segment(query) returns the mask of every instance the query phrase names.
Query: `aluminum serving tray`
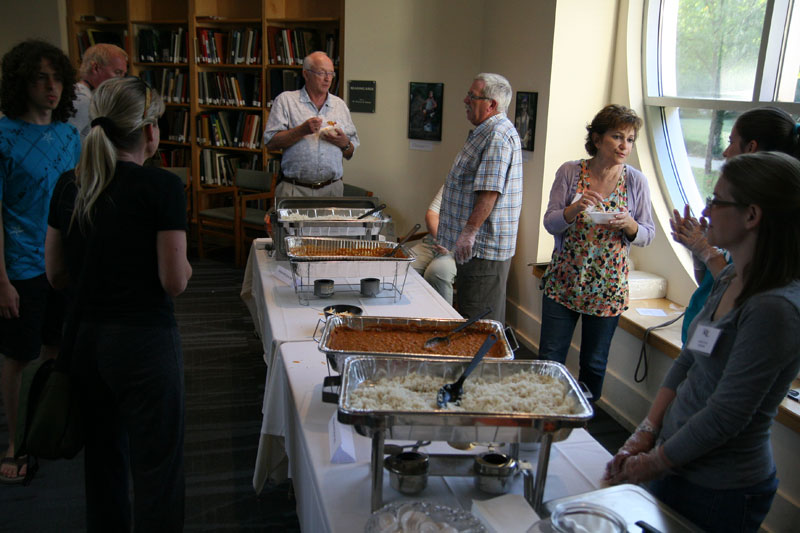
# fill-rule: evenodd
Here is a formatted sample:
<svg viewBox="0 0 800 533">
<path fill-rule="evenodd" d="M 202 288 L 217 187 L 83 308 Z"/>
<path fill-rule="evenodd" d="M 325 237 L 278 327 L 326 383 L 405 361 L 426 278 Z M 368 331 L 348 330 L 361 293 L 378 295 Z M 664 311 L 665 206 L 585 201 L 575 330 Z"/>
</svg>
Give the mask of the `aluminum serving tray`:
<svg viewBox="0 0 800 533">
<path fill-rule="evenodd" d="M 277 209 L 277 221 L 282 227 L 286 236 L 315 236 L 336 237 L 345 236 L 349 237 L 372 236 L 379 234 L 383 226 L 391 221 L 391 217 L 379 212 L 359 221 L 358 217 L 368 212 L 371 209 L 363 208 L 329 207 L 323 208 L 322 207 L 311 208 Z M 291 220 L 292 215 L 299 215 L 307 218 L 303 220 Z M 320 217 L 338 217 L 339 220 L 324 219 Z"/>
<path fill-rule="evenodd" d="M 499 378 L 526 370 L 552 376 L 567 384 L 570 396 L 575 399 L 576 413 L 567 415 L 501 412 L 492 413 L 455 411 L 435 409 L 429 411 L 363 410 L 350 407 L 352 393 L 362 382 L 393 376 L 402 376 L 415 372 L 440 378 L 443 384 L 456 381 L 468 362 L 452 360 L 355 355 L 345 359 L 338 403 L 338 421 L 352 425 L 360 434 L 370 437 L 384 429 L 386 438 L 401 440 L 428 440 L 458 442 L 539 442 L 546 433 L 552 434 L 554 441 L 565 440 L 573 428 L 585 426 L 594 414 L 593 409 L 581 391 L 576 381 L 562 364 L 549 361 L 483 361 L 470 377 Z"/>
<path fill-rule="evenodd" d="M 335 254 L 338 249 L 372 249 L 389 251 L 397 246 L 397 242 L 379 241 L 370 241 L 336 238 L 288 236 L 285 239 L 287 254 L 290 262 L 346 261 L 355 262 L 387 262 L 391 263 L 400 262 L 413 262 L 415 258 L 405 246 L 401 245 L 398 255 L 390 257 L 384 256 L 358 256 Z M 330 255 L 302 255 L 298 249 L 303 246 L 314 246 L 324 251 L 330 251 Z"/>
<path fill-rule="evenodd" d="M 336 371 L 344 367 L 344 360 L 349 356 L 354 354 L 398 357 L 436 359 L 470 360 L 475 354 L 453 355 L 437 355 L 422 351 L 421 346 L 419 352 L 413 353 L 382 352 L 379 345 L 369 352 L 349 351 L 333 349 L 330 345 L 331 335 L 336 327 L 348 327 L 358 330 L 363 330 L 368 327 L 387 325 L 398 325 L 422 327 L 430 326 L 443 331 L 449 331 L 464 323 L 464 319 L 407 318 L 372 316 L 351 316 L 331 315 L 327 320 L 318 344 L 319 350 L 325 353 L 332 369 Z M 504 354 L 502 358 L 491 358 L 491 360 L 500 360 L 509 361 L 515 358 L 502 324 L 493 320 L 480 320 L 466 330 L 473 331 L 479 328 L 496 334 Z"/>
</svg>

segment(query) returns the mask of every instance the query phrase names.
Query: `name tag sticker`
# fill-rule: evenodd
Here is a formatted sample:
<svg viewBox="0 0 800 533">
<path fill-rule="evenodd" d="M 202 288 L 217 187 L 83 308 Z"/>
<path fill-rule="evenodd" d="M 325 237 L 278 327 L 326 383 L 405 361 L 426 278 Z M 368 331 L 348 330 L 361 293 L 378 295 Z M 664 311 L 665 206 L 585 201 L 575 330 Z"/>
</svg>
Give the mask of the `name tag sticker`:
<svg viewBox="0 0 800 533">
<path fill-rule="evenodd" d="M 688 348 L 705 355 L 710 355 L 721 333 L 721 329 L 712 327 L 700 325 L 695 330 L 688 344 Z"/>
</svg>

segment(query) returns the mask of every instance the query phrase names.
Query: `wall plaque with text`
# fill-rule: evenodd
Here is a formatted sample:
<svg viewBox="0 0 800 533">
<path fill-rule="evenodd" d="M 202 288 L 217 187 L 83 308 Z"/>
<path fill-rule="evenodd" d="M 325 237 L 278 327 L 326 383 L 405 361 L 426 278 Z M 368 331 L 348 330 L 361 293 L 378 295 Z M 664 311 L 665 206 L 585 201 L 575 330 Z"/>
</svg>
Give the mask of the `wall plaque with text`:
<svg viewBox="0 0 800 533">
<path fill-rule="evenodd" d="M 348 108 L 352 112 L 374 113 L 376 100 L 376 81 L 364 81 L 350 80 L 348 83 Z"/>
</svg>

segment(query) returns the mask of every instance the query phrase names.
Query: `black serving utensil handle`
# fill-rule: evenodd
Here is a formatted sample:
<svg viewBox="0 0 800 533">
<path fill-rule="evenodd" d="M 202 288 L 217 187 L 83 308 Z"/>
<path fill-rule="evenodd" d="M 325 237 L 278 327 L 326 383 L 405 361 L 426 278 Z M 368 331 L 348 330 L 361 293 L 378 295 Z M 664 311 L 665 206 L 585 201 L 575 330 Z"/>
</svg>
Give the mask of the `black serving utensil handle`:
<svg viewBox="0 0 800 533">
<path fill-rule="evenodd" d="M 458 380 L 452 384 L 447 384 L 440 388 L 437 394 L 437 404 L 439 408 L 445 408 L 448 402 L 459 402 L 462 392 L 463 384 L 465 380 L 479 364 L 497 340 L 497 336 L 493 333 L 490 333 Z"/>
<path fill-rule="evenodd" d="M 357 221 L 365 218 L 373 214 L 386 208 L 387 204 L 383 203 L 376 207 L 369 210 L 363 214 L 357 217 Z"/>
<path fill-rule="evenodd" d="M 402 239 L 400 239 L 395 247 L 388 256 L 393 257 L 403 244 L 416 232 L 422 227 L 418 222 Z"/>
<path fill-rule="evenodd" d="M 480 313 L 470 318 L 465 322 L 455 328 L 445 335 L 432 337 L 425 342 L 423 346 L 426 349 L 430 349 L 439 344 L 446 341 L 448 342 L 451 336 L 465 329 L 479 320 L 491 312 L 492 308 L 490 306 Z"/>
<path fill-rule="evenodd" d="M 462 331 L 487 315 L 492 311 L 492 307 L 488 307 L 478 314 L 470 318 L 465 322 L 460 325 L 451 331 L 448 336 Z"/>
</svg>

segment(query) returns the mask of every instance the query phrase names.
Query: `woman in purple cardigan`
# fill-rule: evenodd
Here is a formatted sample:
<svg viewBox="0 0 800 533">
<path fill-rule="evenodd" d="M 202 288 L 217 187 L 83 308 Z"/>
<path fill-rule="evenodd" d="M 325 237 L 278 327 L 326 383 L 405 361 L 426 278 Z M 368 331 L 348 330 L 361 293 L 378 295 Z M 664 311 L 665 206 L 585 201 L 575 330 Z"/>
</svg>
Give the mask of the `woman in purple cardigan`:
<svg viewBox="0 0 800 533">
<path fill-rule="evenodd" d="M 646 179 L 640 171 L 625 163 L 636 139 L 642 121 L 633 110 L 617 105 L 608 105 L 598 113 L 587 128 L 585 148 L 591 158 L 564 163 L 557 171 L 544 219 L 544 227 L 556 238 L 553 254 L 543 280 L 542 322 L 539 349 L 540 358 L 564 363 L 578 318 L 582 318 L 579 380 L 587 385 L 595 402 L 601 394 L 610 344 L 620 316 L 628 305 L 628 252 L 631 244 L 646 246 L 652 241 L 655 230 L 651 214 L 650 194 Z M 594 224 L 588 213 L 594 210 L 619 213 L 603 224 Z"/>
</svg>

